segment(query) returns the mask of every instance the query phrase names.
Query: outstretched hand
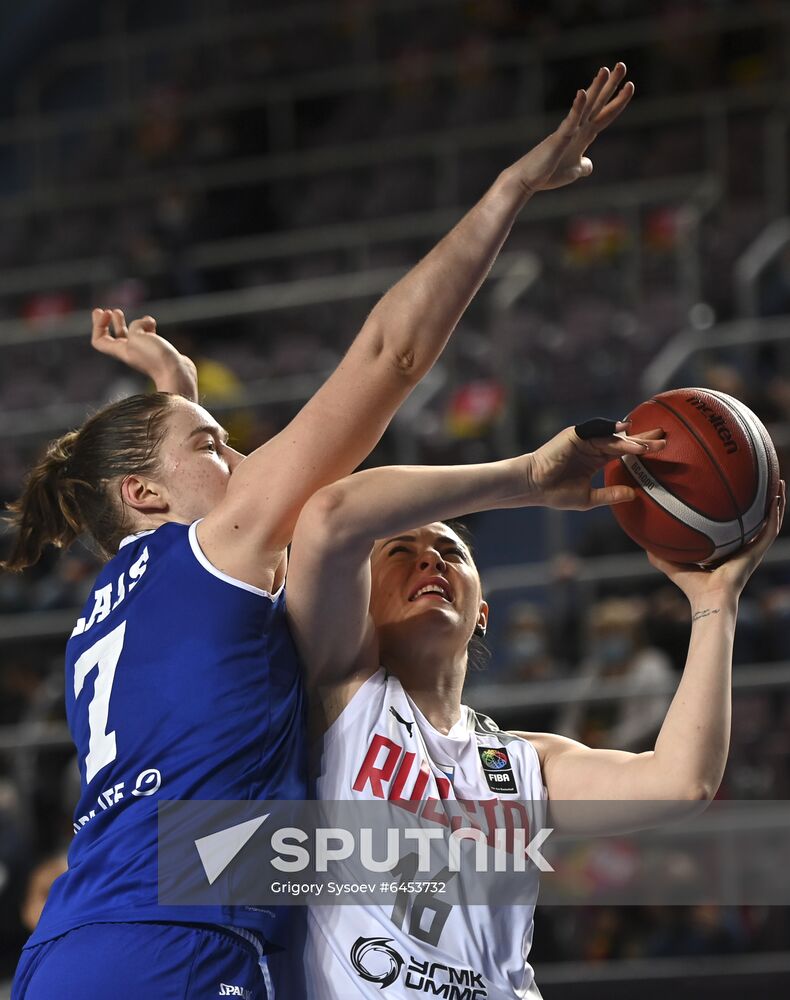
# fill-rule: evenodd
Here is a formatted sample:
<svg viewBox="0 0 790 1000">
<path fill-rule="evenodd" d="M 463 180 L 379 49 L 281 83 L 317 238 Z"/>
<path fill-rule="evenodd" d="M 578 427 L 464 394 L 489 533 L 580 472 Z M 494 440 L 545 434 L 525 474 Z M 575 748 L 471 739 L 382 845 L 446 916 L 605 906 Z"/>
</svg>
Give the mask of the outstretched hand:
<svg viewBox="0 0 790 1000">
<path fill-rule="evenodd" d="M 179 353 L 173 345 L 157 334 L 155 318 L 147 316 L 135 320 L 127 327 L 123 312 L 119 309 L 97 309 L 92 312 L 93 325 L 91 343 L 96 350 L 114 357 L 129 367 L 151 378 L 155 383 L 157 390 L 176 393 L 197 402 L 197 370 L 191 359 Z"/>
<path fill-rule="evenodd" d="M 599 133 L 610 125 L 628 105 L 634 93 L 634 85 L 630 81 L 620 86 L 626 76 L 626 66 L 619 61 L 612 72 L 602 66 L 587 90 L 579 90 L 568 114 L 556 130 L 507 170 L 517 179 L 528 196 L 540 190 L 548 190 L 564 186 L 590 174 L 593 168 L 592 161 L 584 154 Z"/>
<path fill-rule="evenodd" d="M 630 438 L 627 434 L 628 423 L 617 422 L 614 434 L 582 440 L 573 428 L 565 429 L 529 456 L 528 474 L 530 482 L 531 503 L 558 509 L 584 510 L 633 500 L 637 494 L 634 488 L 622 485 L 592 488 L 591 477 L 613 459 L 630 454 L 645 456 L 659 452 L 665 447 L 664 432 L 660 427 Z"/>
<path fill-rule="evenodd" d="M 765 526 L 756 538 L 733 555 L 712 569 L 670 562 L 652 553 L 648 553 L 648 560 L 681 589 L 693 605 L 698 599 L 716 592 L 727 593 L 737 598 L 781 530 L 786 504 L 785 482 L 781 479 L 779 493 L 771 507 Z"/>
</svg>

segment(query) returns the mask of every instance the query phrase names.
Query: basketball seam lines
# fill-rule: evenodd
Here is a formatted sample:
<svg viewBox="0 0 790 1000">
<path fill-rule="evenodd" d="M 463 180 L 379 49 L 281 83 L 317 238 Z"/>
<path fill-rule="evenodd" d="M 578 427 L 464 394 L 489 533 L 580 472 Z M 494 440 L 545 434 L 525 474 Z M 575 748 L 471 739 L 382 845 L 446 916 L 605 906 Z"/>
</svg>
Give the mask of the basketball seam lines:
<svg viewBox="0 0 790 1000">
<path fill-rule="evenodd" d="M 657 403 L 675 416 L 693 436 L 704 451 L 731 500 L 736 515 L 734 519 L 738 521 L 741 537 L 741 544 L 745 539 L 745 535 L 742 517 L 737 501 L 726 479 L 722 473 L 716 460 L 704 440 L 697 433 L 684 416 L 662 400 L 654 397 L 653 402 Z"/>
<path fill-rule="evenodd" d="M 713 547 L 709 555 L 703 558 L 711 558 L 715 553 L 719 547 L 713 539 L 689 525 L 674 513 L 666 508 L 652 495 L 651 491 L 643 489 L 642 492 L 654 505 L 659 510 L 678 523 L 699 535 L 702 538 L 706 539 Z M 692 547 L 687 547 L 667 546 L 663 542 L 644 539 L 650 544 L 659 545 L 664 548 L 674 551 L 689 552 L 695 551 Z M 628 468 L 623 462 L 623 466 L 636 483 L 638 482 Z M 642 545 L 641 540 L 638 544 Z M 719 522 L 723 524 L 728 522 Z"/>
<path fill-rule="evenodd" d="M 666 550 L 681 552 L 692 552 L 696 550 L 692 547 L 669 545 L 659 539 L 648 538 L 647 536 L 641 536 L 642 540 L 639 544 L 644 550 L 650 546 L 659 547 Z M 722 548 L 735 543 L 739 539 L 734 539 L 714 548 L 714 552 L 706 558 L 711 558 L 714 554 L 717 548 Z M 678 519 L 663 508 L 659 508 L 666 514 L 676 520 Z M 679 523 L 683 524 L 687 527 L 690 527 L 680 520 Z"/>
<path fill-rule="evenodd" d="M 759 447 L 754 434 L 760 428 L 753 428 L 750 423 L 737 407 L 731 406 L 726 394 L 713 390 L 706 390 L 717 398 L 731 409 L 749 439 L 754 456 L 755 465 L 757 473 L 757 485 L 755 489 L 755 498 L 746 513 L 750 513 L 755 504 L 759 499 L 759 494 L 761 463 L 761 455 L 765 455 L 766 495 L 770 482 L 770 473 L 768 457 L 768 450 L 762 432 L 759 433 Z M 766 523 L 767 517 L 765 506 L 763 506 L 761 519 L 759 528 Z M 752 414 L 758 422 L 759 418 L 754 414 Z M 744 528 L 744 542 L 745 540 L 746 532 Z"/>
<path fill-rule="evenodd" d="M 673 490 L 654 470 L 654 466 L 647 467 L 641 462 L 645 470 L 657 484 L 686 507 L 706 520 L 712 523 L 723 525 L 728 524 L 740 519 L 736 517 L 728 519 L 720 519 L 711 517 L 709 514 L 695 506 L 687 500 L 675 495 Z M 654 501 L 663 510 L 667 510 L 660 503 Z M 686 524 L 681 519 L 680 522 Z M 636 457 L 639 462 L 639 456 Z"/>
</svg>

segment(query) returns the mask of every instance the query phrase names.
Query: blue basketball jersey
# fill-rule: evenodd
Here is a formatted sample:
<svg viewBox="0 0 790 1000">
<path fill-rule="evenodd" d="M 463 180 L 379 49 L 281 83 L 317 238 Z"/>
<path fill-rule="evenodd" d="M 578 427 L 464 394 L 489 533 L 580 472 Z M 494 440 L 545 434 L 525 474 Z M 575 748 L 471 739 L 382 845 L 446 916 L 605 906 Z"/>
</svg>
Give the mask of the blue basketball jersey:
<svg viewBox="0 0 790 1000">
<path fill-rule="evenodd" d="M 212 566 L 199 547 L 195 528 L 172 523 L 125 540 L 119 552 L 103 570 L 69 640 L 66 653 L 66 711 L 77 750 L 82 781 L 67 872 L 55 882 L 31 944 L 45 941 L 86 923 L 113 921 L 186 921 L 243 927 L 278 945 L 285 937 L 277 911 L 240 907 L 166 907 L 157 904 L 157 801 L 164 799 L 256 800 L 306 797 L 304 694 L 297 654 L 286 623 L 284 589 L 275 596 L 228 577 Z"/>
</svg>

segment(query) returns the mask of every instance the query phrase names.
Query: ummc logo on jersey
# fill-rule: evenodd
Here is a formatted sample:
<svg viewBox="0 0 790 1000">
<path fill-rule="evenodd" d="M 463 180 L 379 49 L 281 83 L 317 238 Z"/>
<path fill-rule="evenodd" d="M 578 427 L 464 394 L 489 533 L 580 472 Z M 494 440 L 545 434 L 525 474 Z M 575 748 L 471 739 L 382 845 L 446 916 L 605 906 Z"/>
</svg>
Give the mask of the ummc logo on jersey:
<svg viewBox="0 0 790 1000">
<path fill-rule="evenodd" d="M 367 938 L 359 937 L 352 947 L 350 956 L 353 967 L 359 976 L 369 982 L 379 984 L 381 990 L 393 983 L 398 977 L 404 962 L 402 957 L 391 945 L 392 939 L 380 937 Z"/>
<path fill-rule="evenodd" d="M 404 985 L 411 990 L 453 1000 L 486 1000 L 488 993 L 481 975 L 469 969 L 460 969 L 435 962 L 420 961 L 412 957 L 407 968 Z"/>
<path fill-rule="evenodd" d="M 397 980 L 406 964 L 403 986 L 410 991 L 441 997 L 447 1000 L 485 1000 L 488 995 L 482 976 L 470 969 L 460 969 L 435 962 L 421 961 L 409 955 L 408 965 L 401 954 L 393 947 L 391 938 L 377 937 L 366 938 L 358 937 L 351 949 L 350 956 L 353 967 L 359 976 L 366 981 L 377 984 L 382 991 Z"/>
<path fill-rule="evenodd" d="M 446 776 L 433 774 L 439 798 L 426 794 L 432 775 L 424 761 L 418 761 L 416 752 L 408 751 L 391 739 L 377 732 L 373 737 L 352 786 L 353 792 L 362 793 L 369 790 L 375 798 L 384 799 L 427 821 L 436 823 L 455 831 L 463 827 L 485 831 L 490 846 L 494 847 L 496 831 L 505 829 L 506 833 L 506 852 L 512 853 L 514 829 L 524 830 L 529 841 L 530 818 L 522 802 L 493 798 L 476 800 L 468 799 L 453 799 L 452 816 L 442 803 L 451 799 L 451 784 Z M 517 791 L 506 750 L 496 749 L 489 752 L 504 755 L 505 770 L 490 771 L 490 778 L 501 778 L 502 784 L 488 785 L 493 791 L 511 793 Z M 479 752 L 487 752 L 484 747 Z"/>
</svg>

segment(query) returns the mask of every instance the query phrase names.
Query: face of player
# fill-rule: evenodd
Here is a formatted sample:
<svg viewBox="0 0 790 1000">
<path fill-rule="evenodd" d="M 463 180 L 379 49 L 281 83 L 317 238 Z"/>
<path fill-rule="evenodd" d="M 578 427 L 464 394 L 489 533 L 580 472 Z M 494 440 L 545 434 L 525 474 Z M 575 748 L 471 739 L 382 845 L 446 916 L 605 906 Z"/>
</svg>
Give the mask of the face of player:
<svg viewBox="0 0 790 1000">
<path fill-rule="evenodd" d="M 231 473 L 243 457 L 226 444 L 227 434 L 204 408 L 186 400 L 179 399 L 175 402 L 167 420 L 167 430 L 159 448 L 159 470 L 155 478 L 160 481 L 166 493 L 169 514 L 175 519 L 188 523 L 209 513 L 225 496 Z"/>
<path fill-rule="evenodd" d="M 439 638 L 460 651 L 465 650 L 477 624 L 485 624 L 488 608 L 482 600 L 479 575 L 468 547 L 448 525 L 438 522 L 393 537 L 377 541 L 371 559 L 372 576 L 371 611 L 383 651 L 388 643 L 419 642 Z"/>
</svg>

